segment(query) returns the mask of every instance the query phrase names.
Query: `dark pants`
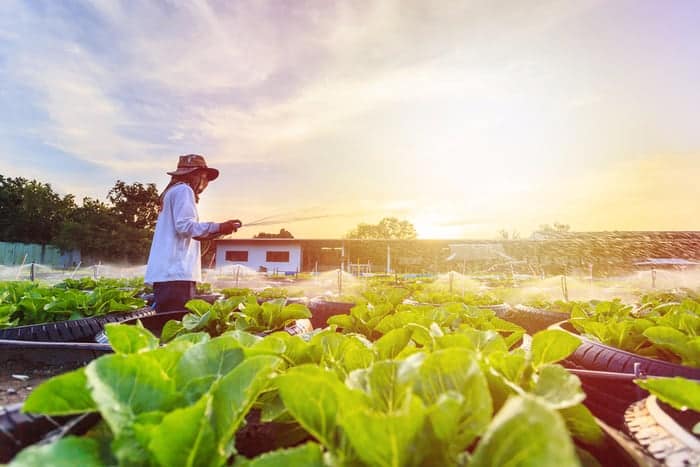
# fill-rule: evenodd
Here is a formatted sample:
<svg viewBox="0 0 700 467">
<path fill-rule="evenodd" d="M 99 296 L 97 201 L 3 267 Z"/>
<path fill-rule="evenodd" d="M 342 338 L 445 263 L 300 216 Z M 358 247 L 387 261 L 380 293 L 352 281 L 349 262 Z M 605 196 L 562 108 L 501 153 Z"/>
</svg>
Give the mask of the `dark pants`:
<svg viewBox="0 0 700 467">
<path fill-rule="evenodd" d="M 178 311 L 185 310 L 184 304 L 195 296 L 196 288 L 194 281 L 170 281 L 168 282 L 157 282 L 153 284 L 154 296 L 154 301 L 156 313 L 161 313 L 171 311 Z"/>
</svg>

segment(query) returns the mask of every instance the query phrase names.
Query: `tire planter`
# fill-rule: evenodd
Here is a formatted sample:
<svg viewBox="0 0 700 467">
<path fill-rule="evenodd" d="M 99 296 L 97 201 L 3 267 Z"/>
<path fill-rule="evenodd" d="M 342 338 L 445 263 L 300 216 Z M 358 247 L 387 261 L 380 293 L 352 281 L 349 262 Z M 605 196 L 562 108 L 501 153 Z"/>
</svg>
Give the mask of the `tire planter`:
<svg viewBox="0 0 700 467">
<path fill-rule="evenodd" d="M 355 306 L 355 303 L 339 302 L 333 302 L 311 299 L 308 305 L 312 315 L 310 319 L 313 328 L 322 328 L 326 327 L 328 318 L 336 315 L 345 314 L 349 314 L 351 309 Z"/>
<path fill-rule="evenodd" d="M 685 366 L 644 357 L 591 340 L 576 333 L 571 325 L 565 321 L 550 326 L 550 328 L 563 330 L 581 339 L 582 343 L 575 352 L 561 363 L 579 376 L 587 397 L 584 403 L 596 416 L 617 429 L 623 429 L 625 412 L 632 403 L 646 397 L 648 393 L 634 384 L 633 379 L 657 376 L 665 377 L 680 376 L 696 380 L 700 379 L 700 369 Z"/>
<path fill-rule="evenodd" d="M 21 413 L 22 404 L 13 404 L 12 406 L 0 407 L 0 463 L 8 463 L 23 449 L 31 445 L 50 441 L 55 438 L 71 435 L 83 435 L 96 425 L 101 419 L 99 412 L 76 416 L 51 417 Z M 235 446 L 239 454 L 251 458 L 275 449 L 291 447 L 313 439 L 303 429 L 291 430 L 288 424 L 260 421 L 260 411 L 253 408 L 246 416 L 246 422 L 235 435 Z"/>
<path fill-rule="evenodd" d="M 0 362 L 11 360 L 20 360 L 36 364 L 49 365 L 73 363 L 87 363 L 105 354 L 112 352 L 112 348 L 107 344 L 79 342 L 52 342 L 34 341 L 0 340 Z"/>
<path fill-rule="evenodd" d="M 560 322 L 568 316 L 566 314 L 522 305 L 515 305 L 497 313 L 498 316 L 522 327 L 530 334 L 546 329 L 551 325 Z"/>
<path fill-rule="evenodd" d="M 668 466 L 677 466 L 700 465 L 700 439 L 687 430 L 700 418 L 699 413 L 680 413 L 661 403 L 652 395 L 631 405 L 625 413 L 625 431 L 655 460 Z M 678 418 L 683 419 L 687 423 L 679 423 Z"/>
<path fill-rule="evenodd" d="M 588 369 L 621 373 L 636 373 L 642 376 L 679 376 L 692 379 L 700 380 L 700 369 L 649 358 L 641 356 L 594 341 L 578 334 L 570 324 L 564 321 L 556 324 L 553 328 L 561 329 L 578 337 L 582 340 L 582 344 L 570 358 L 575 363 Z"/>
<path fill-rule="evenodd" d="M 35 443 L 48 442 L 56 437 L 70 435 L 83 435 L 100 420 L 100 416 L 96 413 L 73 416 L 50 417 L 46 416 L 26 414 L 21 412 L 22 403 L 0 408 L 0 464 L 10 462 L 15 455 L 24 448 Z"/>
<path fill-rule="evenodd" d="M 131 312 L 115 313 L 94 317 L 24 326 L 0 329 L 0 339 L 5 340 L 56 342 L 87 342 L 92 341 L 94 336 L 101 331 L 106 323 L 121 322 L 133 318 L 138 318 L 152 315 L 156 312 L 149 307 L 145 307 Z"/>
</svg>

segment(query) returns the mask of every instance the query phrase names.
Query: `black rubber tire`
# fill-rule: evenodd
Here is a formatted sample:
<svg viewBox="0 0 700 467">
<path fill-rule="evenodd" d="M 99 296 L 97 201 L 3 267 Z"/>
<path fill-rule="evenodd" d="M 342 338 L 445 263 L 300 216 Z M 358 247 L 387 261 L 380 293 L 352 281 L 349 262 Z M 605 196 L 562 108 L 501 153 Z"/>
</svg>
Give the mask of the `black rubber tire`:
<svg viewBox="0 0 700 467">
<path fill-rule="evenodd" d="M 522 305 L 516 305 L 507 309 L 500 317 L 520 326 L 524 328 L 529 334 L 533 334 L 539 331 L 546 329 L 551 325 L 560 322 L 568 316 L 565 314 L 531 307 Z"/>
<path fill-rule="evenodd" d="M 681 376 L 693 379 L 700 379 L 700 369 L 684 366 L 640 356 L 596 342 L 579 335 L 569 323 L 561 322 L 550 326 L 550 329 L 560 329 L 581 339 L 582 343 L 562 364 L 567 368 L 588 370 L 599 375 L 590 377 L 579 375 L 586 398 L 584 403 L 592 413 L 613 427 L 620 430 L 624 428 L 624 413 L 631 404 L 645 397 L 649 394 L 632 382 L 635 377 L 652 376 Z"/>
<path fill-rule="evenodd" d="M 70 342 L 91 341 L 96 334 L 103 330 L 105 323 L 120 322 L 133 318 L 149 316 L 155 313 L 151 308 L 146 307 L 130 312 L 113 313 L 96 317 L 85 318 L 74 320 L 70 320 L 0 329 L 0 339 L 7 340 L 56 342 Z"/>
<path fill-rule="evenodd" d="M 551 327 L 566 331 L 580 338 L 582 342 L 578 349 L 567 359 L 580 367 L 592 370 L 621 373 L 635 373 L 635 367 L 643 376 L 679 376 L 692 379 L 700 380 L 700 369 L 649 358 L 641 356 L 596 342 L 581 336 L 566 322 L 561 322 Z"/>
<path fill-rule="evenodd" d="M 327 320 L 333 316 L 343 314 L 349 314 L 351 308 L 355 306 L 355 303 L 337 302 L 331 302 L 319 300 L 311 300 L 308 306 L 312 315 L 310 319 L 313 328 L 323 328 L 327 326 Z"/>
<path fill-rule="evenodd" d="M 19 403 L 4 407 L 0 406 L 0 463 L 8 463 L 20 451 L 30 445 L 48 438 L 60 428 L 64 435 L 72 434 L 77 435 L 83 434 L 98 422 L 100 418 L 97 413 L 78 416 L 49 417 L 47 416 L 26 414 L 21 412 L 22 403 Z"/>
<path fill-rule="evenodd" d="M 103 355 L 113 352 L 112 348 L 107 344 L 80 342 L 53 342 L 9 340 L 0 340 L 0 363 L 10 360 L 19 360 L 42 365 L 46 365 L 76 363 L 85 364 Z"/>
</svg>

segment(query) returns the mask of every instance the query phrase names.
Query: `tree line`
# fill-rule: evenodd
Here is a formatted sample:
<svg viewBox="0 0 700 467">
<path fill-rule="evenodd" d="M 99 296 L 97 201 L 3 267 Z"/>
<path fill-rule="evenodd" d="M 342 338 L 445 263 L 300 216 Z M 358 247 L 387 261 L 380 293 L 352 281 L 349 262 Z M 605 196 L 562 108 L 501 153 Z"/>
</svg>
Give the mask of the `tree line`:
<svg viewBox="0 0 700 467">
<path fill-rule="evenodd" d="M 81 203 L 77 203 L 73 194 L 61 195 L 55 192 L 50 184 L 18 177 L 14 178 L 0 175 L 0 241 L 55 245 L 64 251 L 79 249 L 84 260 L 123 261 L 142 264 L 146 261 L 154 228 L 158 215 L 159 195 L 154 183 L 143 184 L 138 182 L 130 184 L 117 180 L 104 201 L 84 196 Z"/>
</svg>

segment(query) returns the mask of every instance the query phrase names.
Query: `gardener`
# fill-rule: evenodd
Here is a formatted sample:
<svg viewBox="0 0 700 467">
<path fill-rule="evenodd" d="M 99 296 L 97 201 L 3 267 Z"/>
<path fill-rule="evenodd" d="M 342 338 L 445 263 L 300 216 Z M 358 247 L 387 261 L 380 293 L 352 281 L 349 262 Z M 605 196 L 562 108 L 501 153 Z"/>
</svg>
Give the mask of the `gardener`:
<svg viewBox="0 0 700 467">
<path fill-rule="evenodd" d="M 211 181 L 217 178 L 219 174 L 218 170 L 207 166 L 203 156 L 194 154 L 179 156 L 177 170 L 167 173 L 173 177 L 160 196 L 160 207 L 145 276 L 145 282 L 153 285 L 156 312 L 184 310 L 184 304 L 194 296 L 196 282 L 201 282 L 201 261 L 200 240 L 209 239 L 235 232 L 242 224 L 237 220 L 229 220 L 223 223 L 199 222 L 197 207 L 199 196 Z"/>
</svg>

